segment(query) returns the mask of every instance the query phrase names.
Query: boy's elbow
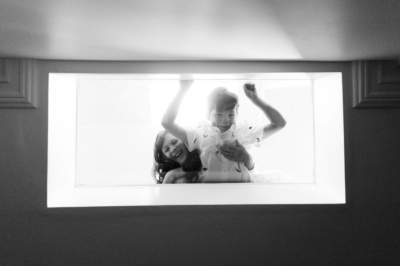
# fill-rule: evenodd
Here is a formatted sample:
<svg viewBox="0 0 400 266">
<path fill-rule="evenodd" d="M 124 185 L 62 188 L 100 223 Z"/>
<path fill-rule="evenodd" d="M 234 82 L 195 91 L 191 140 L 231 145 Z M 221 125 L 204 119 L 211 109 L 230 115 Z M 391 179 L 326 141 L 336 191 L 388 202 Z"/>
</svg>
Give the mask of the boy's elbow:
<svg viewBox="0 0 400 266">
<path fill-rule="evenodd" d="M 286 121 L 283 119 L 277 123 L 274 124 L 276 125 L 274 125 L 276 129 L 280 130 L 284 128 L 286 125 Z"/>
<path fill-rule="evenodd" d="M 161 122 L 161 124 L 164 129 L 168 129 L 170 127 L 171 123 L 170 123 L 166 120 L 163 119 Z"/>
<path fill-rule="evenodd" d="M 283 128 L 286 126 L 286 121 L 287 120 L 283 119 L 282 120 L 280 127 Z"/>
</svg>

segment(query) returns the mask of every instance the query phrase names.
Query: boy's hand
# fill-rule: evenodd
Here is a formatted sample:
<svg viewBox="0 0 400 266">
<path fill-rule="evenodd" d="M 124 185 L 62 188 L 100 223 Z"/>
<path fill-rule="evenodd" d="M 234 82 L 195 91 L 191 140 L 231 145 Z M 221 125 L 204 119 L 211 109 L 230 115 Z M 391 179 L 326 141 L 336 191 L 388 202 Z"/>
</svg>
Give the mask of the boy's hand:
<svg viewBox="0 0 400 266">
<path fill-rule="evenodd" d="M 188 90 L 192 85 L 194 81 L 195 80 L 180 80 L 180 89 L 183 90 Z"/>
<path fill-rule="evenodd" d="M 236 140 L 234 143 L 229 144 L 225 143 L 221 146 L 220 145 L 219 149 L 222 155 L 226 158 L 231 161 L 238 162 L 245 162 L 249 159 L 249 155 L 246 149 Z"/>
<path fill-rule="evenodd" d="M 257 91 L 255 85 L 256 84 L 250 83 L 246 83 L 243 85 L 244 91 L 245 93 L 248 98 L 253 101 L 258 99 L 258 96 Z"/>
</svg>

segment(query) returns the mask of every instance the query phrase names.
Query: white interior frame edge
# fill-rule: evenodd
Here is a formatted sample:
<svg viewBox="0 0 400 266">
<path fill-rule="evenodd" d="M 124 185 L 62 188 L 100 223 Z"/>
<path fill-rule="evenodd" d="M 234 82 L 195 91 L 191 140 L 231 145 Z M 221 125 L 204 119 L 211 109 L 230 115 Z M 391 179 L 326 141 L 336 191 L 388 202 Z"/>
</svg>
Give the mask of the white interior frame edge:
<svg viewBox="0 0 400 266">
<path fill-rule="evenodd" d="M 84 74 L 50 74 L 49 81 L 48 173 L 47 202 L 48 208 L 61 207 L 137 206 L 166 205 L 233 205 L 257 204 L 346 204 L 345 189 L 344 148 L 343 107 L 342 84 L 336 90 L 325 86 L 323 80 L 333 76 L 343 74 L 337 72 L 333 73 L 290 73 L 292 79 L 312 79 L 315 98 L 320 104 L 315 104 L 315 140 L 316 180 L 315 184 L 201 184 L 120 186 L 116 187 L 75 187 L 76 126 L 76 105 L 77 77 L 83 77 Z M 289 73 L 268 73 L 256 74 L 198 74 L 189 76 L 195 79 L 271 79 L 281 77 Z M 160 79 L 178 79 L 183 77 L 177 74 L 135 74 L 120 75 L 112 74 L 115 78 Z M 63 88 L 52 86 L 52 78 L 63 79 Z M 331 110 L 322 117 L 318 115 L 323 110 Z"/>
</svg>

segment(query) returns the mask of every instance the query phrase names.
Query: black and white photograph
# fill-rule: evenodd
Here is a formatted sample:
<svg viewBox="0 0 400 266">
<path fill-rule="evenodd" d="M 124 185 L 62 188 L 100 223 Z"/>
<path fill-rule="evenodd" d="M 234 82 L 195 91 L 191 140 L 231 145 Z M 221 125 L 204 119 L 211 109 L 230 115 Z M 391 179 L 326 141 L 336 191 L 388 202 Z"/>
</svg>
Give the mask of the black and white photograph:
<svg viewBox="0 0 400 266">
<path fill-rule="evenodd" d="M 399 191 L 400 187 L 400 33 L 400 0 L 42 0 L 0 0 L 0 266 L 54 265 L 400 265 Z"/>
</svg>

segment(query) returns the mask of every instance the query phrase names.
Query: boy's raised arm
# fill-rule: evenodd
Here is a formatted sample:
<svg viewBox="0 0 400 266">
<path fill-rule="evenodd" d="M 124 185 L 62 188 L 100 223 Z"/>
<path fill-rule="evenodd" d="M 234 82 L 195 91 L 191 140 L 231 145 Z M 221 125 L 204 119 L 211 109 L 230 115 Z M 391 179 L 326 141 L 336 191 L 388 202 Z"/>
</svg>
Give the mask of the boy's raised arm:
<svg viewBox="0 0 400 266">
<path fill-rule="evenodd" d="M 178 92 L 168 107 L 162 119 L 161 123 L 164 128 L 170 133 L 180 140 L 188 147 L 188 143 L 185 129 L 175 123 L 176 118 L 183 98 L 193 83 L 193 80 L 180 80 L 180 88 Z"/>
<path fill-rule="evenodd" d="M 246 95 L 257 107 L 259 107 L 270 121 L 270 124 L 264 126 L 263 133 L 263 139 L 268 137 L 282 129 L 286 124 L 286 122 L 282 115 L 275 109 L 260 98 L 258 96 L 257 91 L 254 84 L 250 83 L 246 83 L 243 87 Z"/>
</svg>

